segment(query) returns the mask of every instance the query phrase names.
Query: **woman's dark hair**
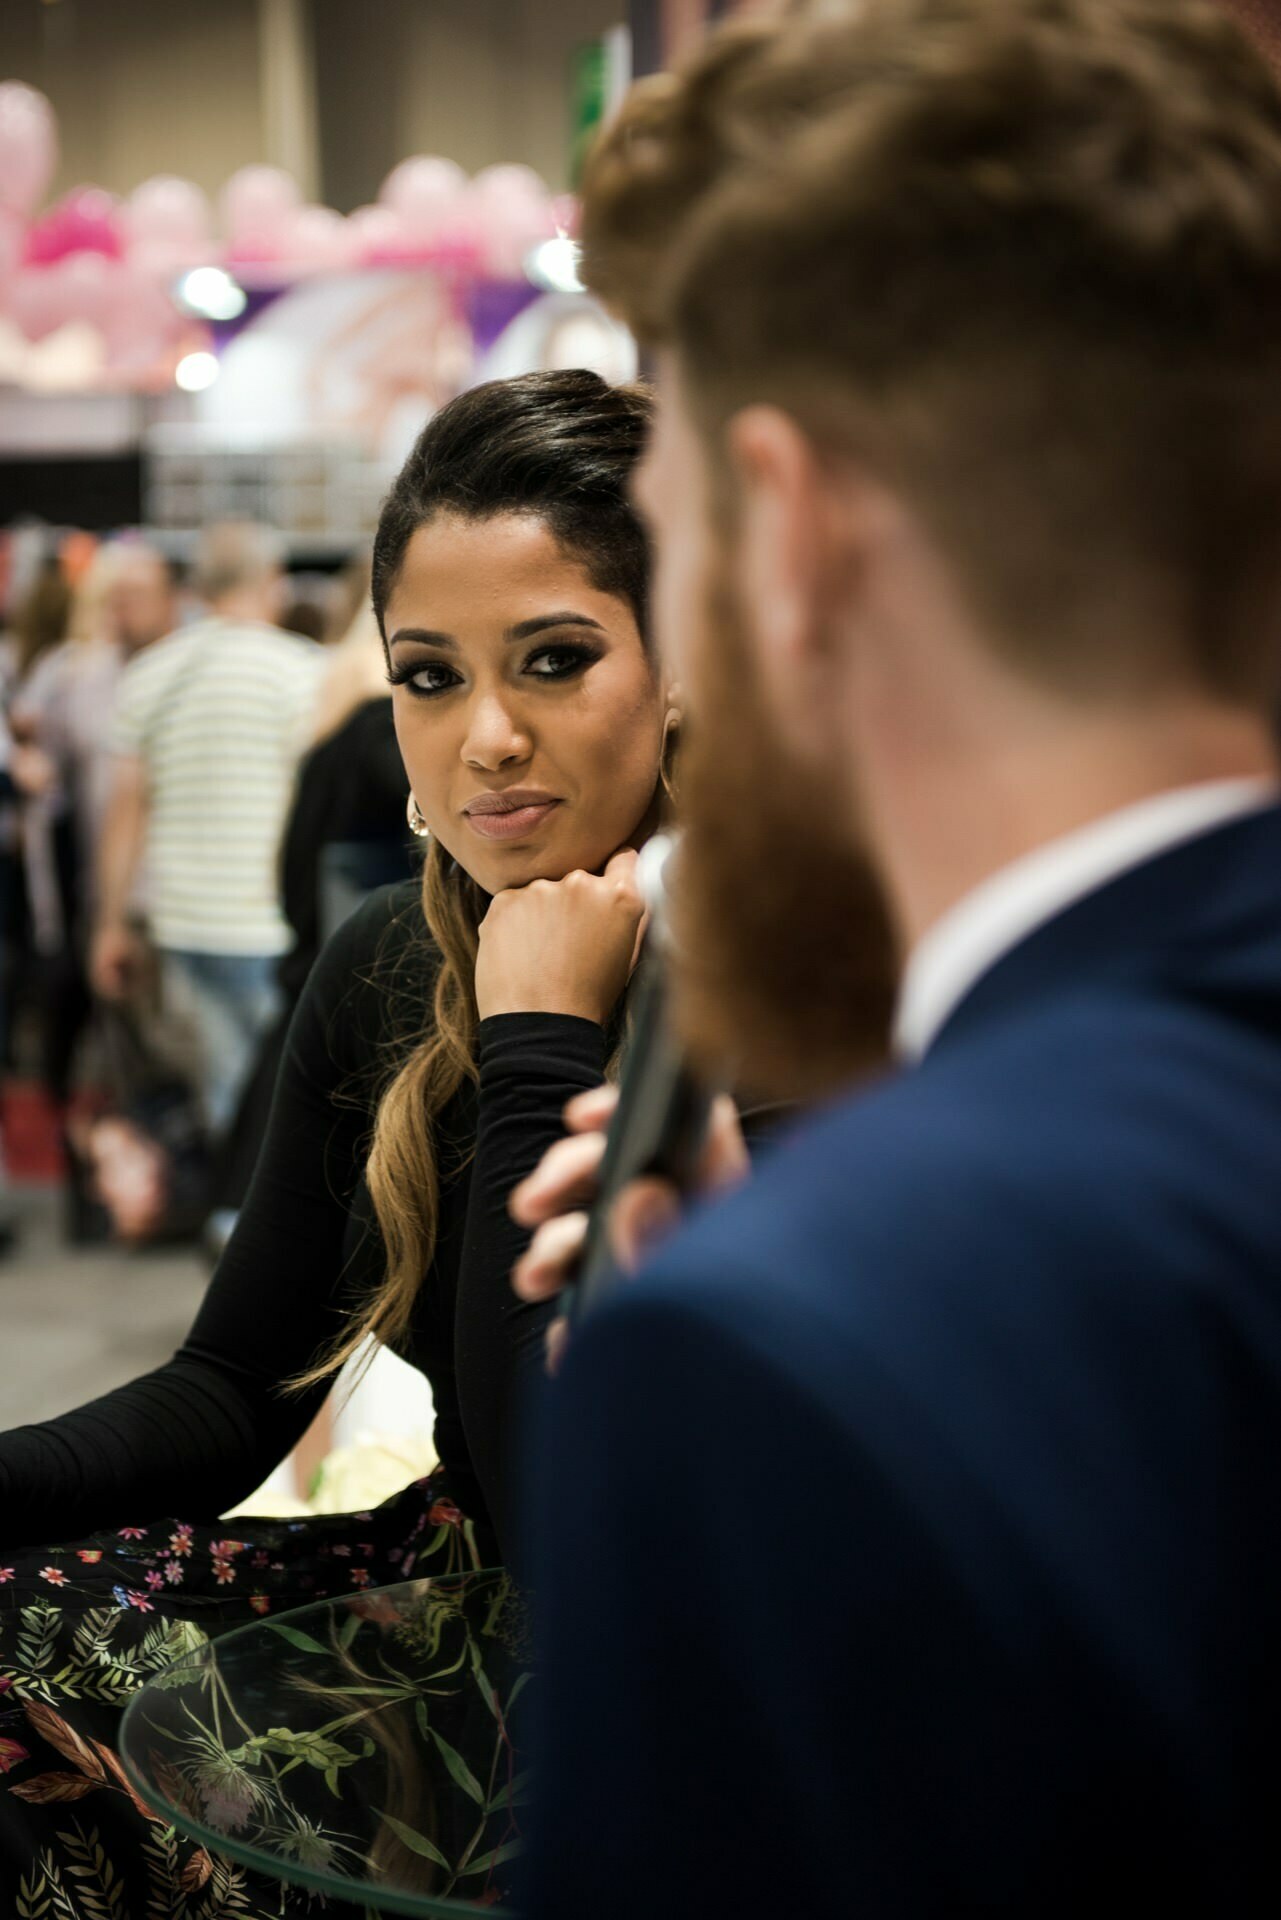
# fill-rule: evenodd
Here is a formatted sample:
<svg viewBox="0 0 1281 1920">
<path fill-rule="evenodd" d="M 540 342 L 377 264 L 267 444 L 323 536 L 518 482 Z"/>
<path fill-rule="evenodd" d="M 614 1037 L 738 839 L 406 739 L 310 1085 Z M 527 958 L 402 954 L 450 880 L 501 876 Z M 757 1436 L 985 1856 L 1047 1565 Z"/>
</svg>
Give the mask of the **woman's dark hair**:
<svg viewBox="0 0 1281 1920">
<path fill-rule="evenodd" d="M 641 386 L 611 387 L 592 372 L 578 370 L 535 374 L 480 386 L 447 404 L 425 428 L 384 504 L 372 554 L 372 603 L 385 641 L 384 614 L 413 533 L 440 511 L 478 520 L 510 511 L 538 515 L 565 549 L 581 562 L 595 587 L 629 602 L 643 638 L 647 631 L 648 543 L 628 485 L 651 425 L 653 401 Z M 367 1181 L 386 1252 L 386 1278 L 326 1353 L 291 1384 L 306 1389 L 331 1376 L 371 1335 L 394 1348 L 405 1336 L 435 1247 L 440 1191 L 435 1135 L 437 1118 L 467 1078 L 476 1079 L 475 1043 L 478 1014 L 474 988 L 479 926 L 490 901 L 477 884 L 433 837 L 424 864 L 422 901 L 427 930 L 438 957 L 431 1008 L 424 1030 L 381 1094 L 367 1166 Z"/>
<path fill-rule="evenodd" d="M 611 386 L 593 372 L 579 369 L 531 374 L 483 384 L 451 400 L 427 424 L 384 502 L 374 543 L 371 600 L 385 641 L 384 615 L 412 535 L 439 511 L 479 520 L 510 512 L 538 515 L 566 550 L 580 560 L 595 588 L 629 601 L 642 634 L 647 634 L 649 552 L 645 529 L 630 499 L 629 484 L 652 424 L 653 404 L 649 391 L 638 385 Z"/>
</svg>

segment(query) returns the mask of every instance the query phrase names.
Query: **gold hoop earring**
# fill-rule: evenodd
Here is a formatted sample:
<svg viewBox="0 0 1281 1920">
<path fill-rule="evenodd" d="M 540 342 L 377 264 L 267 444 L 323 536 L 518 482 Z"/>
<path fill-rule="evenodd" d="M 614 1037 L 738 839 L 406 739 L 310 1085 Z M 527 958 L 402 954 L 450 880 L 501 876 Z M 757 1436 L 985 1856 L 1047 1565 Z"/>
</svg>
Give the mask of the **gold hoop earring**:
<svg viewBox="0 0 1281 1920">
<path fill-rule="evenodd" d="M 674 803 L 677 798 L 674 766 L 679 746 L 681 719 L 679 712 L 672 709 L 666 717 L 660 754 L 659 771 L 660 783 L 668 799 Z"/>
<path fill-rule="evenodd" d="M 415 796 L 411 790 L 407 798 L 406 813 L 407 824 L 412 834 L 420 840 L 426 840 L 431 837 L 429 828 L 420 810 Z"/>
</svg>

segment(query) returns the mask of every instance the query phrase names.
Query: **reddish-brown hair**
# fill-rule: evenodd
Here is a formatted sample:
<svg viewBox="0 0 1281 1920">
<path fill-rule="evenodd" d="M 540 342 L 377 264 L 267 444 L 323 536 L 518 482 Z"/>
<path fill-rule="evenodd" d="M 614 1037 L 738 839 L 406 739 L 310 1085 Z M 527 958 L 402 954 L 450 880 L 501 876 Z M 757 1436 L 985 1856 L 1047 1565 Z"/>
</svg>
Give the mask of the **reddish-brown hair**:
<svg viewBox="0 0 1281 1920">
<path fill-rule="evenodd" d="M 588 171 L 583 239 L 586 278 L 647 340 L 673 349 L 685 393 L 715 448 L 724 419 L 747 402 L 771 401 L 789 410 L 827 451 L 868 462 L 914 504 L 993 637 L 1035 674 L 1081 689 L 1135 691 L 1171 674 L 1251 704 L 1272 697 L 1281 575 L 1281 97 L 1267 64 L 1219 9 L 1200 0 L 867 0 L 852 19 L 757 22 L 720 31 L 681 72 L 644 82 L 600 144 Z"/>
</svg>

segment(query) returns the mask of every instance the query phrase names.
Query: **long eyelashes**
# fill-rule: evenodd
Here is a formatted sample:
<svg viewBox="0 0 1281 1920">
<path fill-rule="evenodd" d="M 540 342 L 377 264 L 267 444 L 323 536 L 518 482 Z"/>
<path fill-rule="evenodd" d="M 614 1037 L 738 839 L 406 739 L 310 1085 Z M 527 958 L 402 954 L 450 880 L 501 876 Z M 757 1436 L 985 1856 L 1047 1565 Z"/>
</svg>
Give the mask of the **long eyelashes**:
<svg viewBox="0 0 1281 1920">
<path fill-rule="evenodd" d="M 562 682 L 577 676 L 602 656 L 599 650 L 578 644 L 561 644 L 539 648 L 530 655 L 524 665 L 524 672 L 535 681 Z M 389 669 L 387 680 L 392 687 L 404 685 L 416 699 L 435 699 L 461 683 L 461 676 L 444 662 L 429 662 L 422 664 L 408 663 Z M 427 685 L 420 684 L 427 676 L 447 676 Z M 547 663 L 546 670 L 531 671 L 539 661 Z"/>
<path fill-rule="evenodd" d="M 405 685 L 414 696 L 421 698 L 432 698 L 448 690 L 449 685 L 457 681 L 457 674 L 442 684 L 423 686 L 416 683 L 427 674 L 450 673 L 450 670 L 434 663 L 424 666 L 408 664 L 390 669 L 387 675 L 388 684 L 394 687 Z"/>
</svg>

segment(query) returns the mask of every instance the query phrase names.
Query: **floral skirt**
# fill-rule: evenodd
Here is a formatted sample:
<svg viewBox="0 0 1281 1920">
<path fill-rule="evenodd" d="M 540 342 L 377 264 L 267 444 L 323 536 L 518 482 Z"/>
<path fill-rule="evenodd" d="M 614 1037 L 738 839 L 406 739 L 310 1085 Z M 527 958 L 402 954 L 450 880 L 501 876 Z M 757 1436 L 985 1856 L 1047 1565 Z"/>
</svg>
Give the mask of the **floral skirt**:
<svg viewBox="0 0 1281 1920">
<path fill-rule="evenodd" d="M 115 1754 L 117 1728 L 127 1702 L 150 1678 L 224 1631 L 330 1596 L 415 1577 L 464 1571 L 478 1563 L 474 1534 L 435 1476 L 408 1487 L 370 1513 L 198 1525 L 174 1519 L 114 1530 L 54 1548 L 0 1558 L 0 1912 L 5 1920 L 270 1920 L 323 1907 L 320 1897 L 297 1893 L 215 1855 L 178 1833 L 136 1797 Z"/>
</svg>

